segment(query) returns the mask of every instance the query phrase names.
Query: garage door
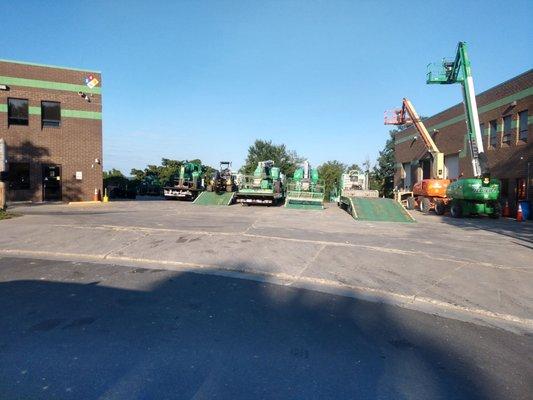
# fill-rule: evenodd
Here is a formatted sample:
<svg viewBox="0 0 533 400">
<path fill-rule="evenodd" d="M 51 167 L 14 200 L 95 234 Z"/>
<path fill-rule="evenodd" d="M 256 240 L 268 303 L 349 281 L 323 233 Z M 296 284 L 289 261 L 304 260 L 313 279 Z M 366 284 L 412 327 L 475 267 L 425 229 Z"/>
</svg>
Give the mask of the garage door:
<svg viewBox="0 0 533 400">
<path fill-rule="evenodd" d="M 454 179 L 458 178 L 459 174 L 459 155 L 457 154 L 453 154 L 451 155 L 446 155 L 444 160 L 445 164 L 445 170 L 446 174 L 445 178 L 452 179 Z"/>
</svg>

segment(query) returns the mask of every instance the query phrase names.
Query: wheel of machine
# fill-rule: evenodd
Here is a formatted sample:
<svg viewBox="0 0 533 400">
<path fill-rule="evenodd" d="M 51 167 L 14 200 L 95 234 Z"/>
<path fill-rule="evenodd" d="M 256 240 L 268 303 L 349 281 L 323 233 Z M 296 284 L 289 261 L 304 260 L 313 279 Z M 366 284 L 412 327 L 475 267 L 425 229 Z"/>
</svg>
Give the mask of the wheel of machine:
<svg viewBox="0 0 533 400">
<path fill-rule="evenodd" d="M 450 209 L 450 213 L 453 218 L 461 218 L 463 213 L 462 212 L 462 208 L 459 202 L 452 202 Z"/>
<path fill-rule="evenodd" d="M 416 201 L 414 197 L 412 196 L 411 196 L 407 198 L 407 207 L 405 207 L 409 210 L 413 210 L 415 209 Z"/>
<path fill-rule="evenodd" d="M 497 200 L 495 203 L 494 201 L 493 208 L 494 211 L 491 215 L 490 213 L 490 218 L 497 219 L 499 219 L 501 215 L 502 211 L 500 203 Z"/>
<path fill-rule="evenodd" d="M 421 201 L 420 200 L 419 210 L 427 215 L 430 211 L 431 206 L 431 202 L 427 197 L 423 197 Z"/>
<path fill-rule="evenodd" d="M 436 200 L 435 203 L 435 213 L 438 215 L 443 215 L 445 212 L 446 207 L 444 201 L 442 200 Z"/>
</svg>

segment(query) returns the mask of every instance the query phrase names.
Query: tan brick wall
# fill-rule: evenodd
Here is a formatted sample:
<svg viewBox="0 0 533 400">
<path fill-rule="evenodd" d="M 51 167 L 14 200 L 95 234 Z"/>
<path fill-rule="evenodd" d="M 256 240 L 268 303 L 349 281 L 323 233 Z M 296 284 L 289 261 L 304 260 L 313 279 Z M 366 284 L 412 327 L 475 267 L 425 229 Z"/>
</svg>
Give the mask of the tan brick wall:
<svg viewBox="0 0 533 400">
<path fill-rule="evenodd" d="M 8 201 L 32 200 L 37 202 L 42 200 L 42 164 L 61 164 L 62 197 L 63 201 L 92 200 L 94 188 L 102 189 L 102 121 L 93 119 L 62 117 L 61 127 L 41 127 L 41 115 L 30 115 L 29 126 L 8 126 L 8 112 L 0 112 L 0 136 L 6 140 L 9 162 L 30 162 L 30 190 L 8 190 Z M 0 104 L 6 105 L 9 97 L 28 99 L 30 107 L 41 107 L 41 100 L 60 101 L 62 110 L 102 111 L 101 95 L 93 95 L 89 104 L 74 91 L 53 90 L 9 85 L 10 91 L 0 91 Z M 101 77 L 99 73 L 77 71 L 55 68 L 25 65 L 0 61 L 0 76 L 5 76 L 84 85 L 84 78 L 91 73 L 101 82 Z M 83 175 L 81 182 L 75 179 L 76 171 L 81 171 Z M 94 163 L 95 159 L 100 159 L 100 164 Z"/>
</svg>

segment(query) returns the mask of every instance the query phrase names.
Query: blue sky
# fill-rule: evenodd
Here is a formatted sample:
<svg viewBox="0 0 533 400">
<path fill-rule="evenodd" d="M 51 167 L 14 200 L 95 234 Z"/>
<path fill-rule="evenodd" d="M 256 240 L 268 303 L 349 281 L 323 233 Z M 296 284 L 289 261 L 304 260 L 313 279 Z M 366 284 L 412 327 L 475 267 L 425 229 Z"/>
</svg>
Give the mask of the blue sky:
<svg viewBox="0 0 533 400">
<path fill-rule="evenodd" d="M 118 168 L 127 173 L 131 168 L 159 162 L 162 157 L 181 159 L 199 158 L 214 166 L 221 160 L 232 160 L 237 168 L 245 159 L 248 146 L 257 138 L 283 143 L 315 164 L 334 159 L 349 163 L 375 159 L 387 137 L 388 127 L 383 125 L 383 112 L 400 104 L 403 96 L 409 97 L 421 115 L 429 116 L 461 101 L 460 86 L 425 85 L 426 64 L 453 55 L 458 41 L 467 41 L 472 62 L 476 90 L 480 92 L 531 68 L 533 59 L 532 1 L 517 1 L 511 3 L 500 1 L 217 1 L 5 1 L 0 2 L 2 21 L 1 58 L 101 70 L 103 75 L 104 169 Z"/>
</svg>

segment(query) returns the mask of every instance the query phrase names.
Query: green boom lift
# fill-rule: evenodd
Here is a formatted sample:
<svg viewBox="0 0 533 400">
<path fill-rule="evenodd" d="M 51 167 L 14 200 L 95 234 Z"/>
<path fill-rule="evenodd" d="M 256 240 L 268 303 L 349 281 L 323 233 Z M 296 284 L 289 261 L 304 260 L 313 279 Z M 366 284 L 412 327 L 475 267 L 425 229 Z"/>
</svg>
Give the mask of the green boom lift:
<svg viewBox="0 0 533 400">
<path fill-rule="evenodd" d="M 474 178 L 461 178 L 449 184 L 447 191 L 447 197 L 451 198 L 450 209 L 451 216 L 457 218 L 474 214 L 486 214 L 494 218 L 500 217 L 501 208 L 499 203 L 500 181 L 491 177 L 489 169 L 487 157 L 484 150 L 480 126 L 470 61 L 467 54 L 466 42 L 459 42 L 454 60 L 444 60 L 439 64 L 428 64 L 427 84 L 451 84 L 460 83 L 462 87 L 466 118 L 467 134 L 472 160 L 472 165 Z"/>
<path fill-rule="evenodd" d="M 318 170 L 311 168 L 309 162 L 305 161 L 300 167 L 296 169 L 292 179 L 288 180 L 286 187 L 286 194 L 285 207 L 289 208 L 306 209 L 323 209 L 324 191 L 324 186 L 320 183 L 319 178 Z"/>
<path fill-rule="evenodd" d="M 204 172 L 204 168 L 200 163 L 186 162 L 181 165 L 178 176 L 173 178 L 171 184 L 164 187 L 164 195 L 166 199 L 194 200 L 198 195 L 198 194 L 204 190 L 204 186 L 202 176 Z"/>
<path fill-rule="evenodd" d="M 238 189 L 236 193 L 236 202 L 245 205 L 256 204 L 275 205 L 282 200 L 284 195 L 281 177 L 280 168 L 275 166 L 273 161 L 269 160 L 259 162 L 255 170 L 253 175 L 243 175 L 238 184 Z"/>
</svg>

